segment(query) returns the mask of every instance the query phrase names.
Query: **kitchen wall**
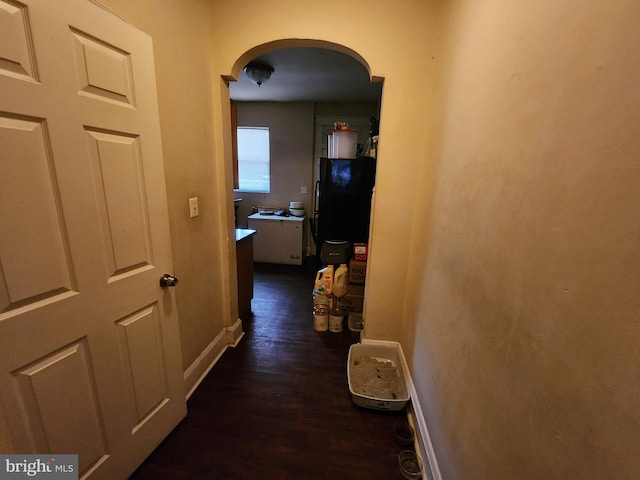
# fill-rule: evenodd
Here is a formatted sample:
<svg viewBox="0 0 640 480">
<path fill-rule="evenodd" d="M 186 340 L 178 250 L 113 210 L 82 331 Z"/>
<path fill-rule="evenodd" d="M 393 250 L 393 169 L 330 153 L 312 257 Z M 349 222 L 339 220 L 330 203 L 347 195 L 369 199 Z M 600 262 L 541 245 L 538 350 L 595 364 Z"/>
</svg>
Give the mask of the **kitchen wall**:
<svg viewBox="0 0 640 480">
<path fill-rule="evenodd" d="M 239 206 L 238 213 L 239 226 L 247 227 L 247 218 L 253 206 L 266 205 L 288 207 L 290 201 L 302 201 L 310 213 L 313 196 L 313 145 L 314 107 L 313 103 L 300 103 L 296 102 L 280 103 L 258 102 L 237 102 L 237 120 L 239 126 L 265 126 L 270 128 L 271 192 L 266 194 L 236 192 L 234 197 L 243 199 Z M 301 193 L 301 186 L 307 187 L 307 194 Z"/>
<path fill-rule="evenodd" d="M 348 116 L 358 115 L 366 117 L 377 116 L 378 108 L 377 104 L 350 103 L 270 102 L 237 102 L 238 126 L 266 126 L 270 127 L 271 155 L 271 191 L 266 194 L 241 192 L 235 192 L 234 198 L 242 198 L 238 210 L 238 223 L 240 227 L 247 227 L 247 216 L 251 214 L 252 208 L 260 205 L 288 207 L 290 201 L 303 201 L 309 217 L 312 213 L 314 198 L 314 166 L 316 133 L 314 129 L 317 115 L 329 116 L 336 121 Z M 307 194 L 301 193 L 301 186 L 307 186 Z"/>
</svg>

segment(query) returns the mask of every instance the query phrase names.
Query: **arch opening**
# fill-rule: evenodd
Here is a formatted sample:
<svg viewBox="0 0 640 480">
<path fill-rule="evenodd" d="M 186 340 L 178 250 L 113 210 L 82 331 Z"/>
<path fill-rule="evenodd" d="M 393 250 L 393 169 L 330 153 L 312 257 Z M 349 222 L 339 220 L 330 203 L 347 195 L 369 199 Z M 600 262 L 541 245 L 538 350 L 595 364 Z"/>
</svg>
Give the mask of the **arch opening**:
<svg viewBox="0 0 640 480">
<path fill-rule="evenodd" d="M 254 47 L 248 50 L 239 57 L 231 68 L 231 72 L 227 75 L 223 75 L 224 80 L 227 82 L 237 81 L 244 66 L 252 60 L 269 52 L 276 50 L 288 48 L 316 48 L 329 50 L 339 52 L 349 56 L 357 61 L 364 67 L 368 74 L 371 82 L 381 82 L 383 78 L 372 75 L 370 66 L 366 60 L 357 52 L 343 45 L 336 43 L 323 40 L 307 39 L 281 39 L 265 43 Z"/>
</svg>

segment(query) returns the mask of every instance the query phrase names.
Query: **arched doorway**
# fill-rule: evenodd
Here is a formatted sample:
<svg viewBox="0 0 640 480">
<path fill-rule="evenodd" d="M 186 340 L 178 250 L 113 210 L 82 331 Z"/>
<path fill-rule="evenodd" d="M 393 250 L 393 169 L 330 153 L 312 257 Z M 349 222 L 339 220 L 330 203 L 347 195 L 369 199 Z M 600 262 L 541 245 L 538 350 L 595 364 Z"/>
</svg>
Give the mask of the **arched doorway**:
<svg viewBox="0 0 640 480">
<path fill-rule="evenodd" d="M 231 100 L 240 106 L 239 125 L 253 123 L 267 124 L 271 121 L 280 127 L 289 120 L 287 114 L 298 115 L 289 133 L 296 138 L 286 139 L 286 132 L 273 140 L 279 151 L 274 152 L 274 162 L 285 162 L 272 165 L 273 189 L 267 194 L 257 195 L 236 190 L 235 199 L 242 198 L 236 205 L 239 226 L 246 226 L 246 218 L 256 206 L 287 206 L 290 200 L 302 201 L 311 214 L 314 202 L 314 187 L 317 175 L 319 157 L 326 156 L 326 133 L 332 129 L 334 121 L 345 121 L 359 132 L 358 143 L 366 148 L 372 117 L 379 118 L 383 79 L 372 76 L 367 62 L 356 52 L 341 45 L 324 41 L 294 39 L 275 41 L 255 47 L 246 52 L 235 62 L 231 73 L 227 78 Z M 242 70 L 247 63 L 255 60 L 271 65 L 275 70 L 271 78 L 260 87 L 250 82 Z M 309 234 L 304 253 L 308 255 L 315 251 Z M 270 119 L 265 119 L 267 109 L 272 112 Z M 308 133 L 299 130 L 304 123 Z M 295 105 L 306 105 L 296 111 Z M 297 144 L 297 149 L 286 148 Z M 277 103 L 288 106 L 274 107 Z M 306 167 L 300 165 L 306 161 Z"/>
</svg>

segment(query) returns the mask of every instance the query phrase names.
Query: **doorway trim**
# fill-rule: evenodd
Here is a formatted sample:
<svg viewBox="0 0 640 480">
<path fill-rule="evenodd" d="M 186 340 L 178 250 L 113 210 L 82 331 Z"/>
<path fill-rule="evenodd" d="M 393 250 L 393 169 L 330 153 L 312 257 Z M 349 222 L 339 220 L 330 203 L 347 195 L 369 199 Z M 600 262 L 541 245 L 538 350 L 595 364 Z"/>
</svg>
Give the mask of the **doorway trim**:
<svg viewBox="0 0 640 480">
<path fill-rule="evenodd" d="M 236 81 L 239 77 L 242 70 L 247 63 L 257 57 L 272 51 L 287 48 L 319 48 L 336 51 L 347 55 L 353 58 L 363 65 L 369 74 L 371 82 L 379 82 L 383 81 L 383 77 L 375 76 L 371 74 L 371 69 L 368 63 L 358 52 L 343 45 L 325 40 L 309 39 L 281 39 L 264 43 L 248 50 L 239 57 L 233 65 L 230 73 L 222 76 L 228 86 L 229 82 Z"/>
</svg>

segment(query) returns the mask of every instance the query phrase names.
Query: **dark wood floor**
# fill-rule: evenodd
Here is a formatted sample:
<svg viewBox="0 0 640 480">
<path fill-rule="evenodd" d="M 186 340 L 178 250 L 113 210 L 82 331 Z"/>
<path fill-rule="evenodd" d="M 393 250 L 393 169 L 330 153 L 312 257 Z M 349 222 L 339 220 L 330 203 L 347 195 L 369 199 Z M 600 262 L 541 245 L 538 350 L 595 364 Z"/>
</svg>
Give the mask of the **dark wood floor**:
<svg viewBox="0 0 640 480">
<path fill-rule="evenodd" d="M 393 480 L 402 478 L 398 468 L 397 455 L 403 449 L 395 441 L 392 430 L 393 422 L 406 418 L 404 413 L 379 412 L 354 406 L 347 385 L 346 368 L 350 337 L 348 329 L 341 333 L 313 331 L 311 290 L 315 273 L 314 266 L 304 267 L 256 264 L 254 298 L 252 302 L 253 318 L 243 322 L 245 335 L 239 345 L 226 351 L 188 401 L 188 415 L 133 475 L 131 479 L 279 479 Z"/>
</svg>

